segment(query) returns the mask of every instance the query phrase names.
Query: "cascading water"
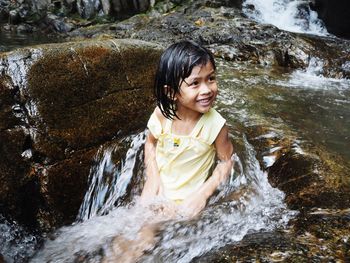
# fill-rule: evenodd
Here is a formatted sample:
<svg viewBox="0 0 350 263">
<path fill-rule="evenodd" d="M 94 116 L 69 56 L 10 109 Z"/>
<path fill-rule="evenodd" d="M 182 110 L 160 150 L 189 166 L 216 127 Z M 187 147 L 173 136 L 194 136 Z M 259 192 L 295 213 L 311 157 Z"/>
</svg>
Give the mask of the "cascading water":
<svg viewBox="0 0 350 263">
<path fill-rule="evenodd" d="M 245 0 L 243 6 L 243 12 L 249 17 L 259 22 L 264 23 L 272 24 L 283 30 L 294 32 L 321 35 L 327 35 L 328 33 L 321 20 L 317 18 L 317 13 L 309 8 L 309 1 L 301 0 Z"/>
<path fill-rule="evenodd" d="M 318 90 L 316 89 L 325 90 L 342 90 L 349 89 L 350 85 L 350 80 L 346 79 L 327 78 L 323 76 L 323 71 L 324 63 L 321 59 L 314 57 L 310 58 L 308 67 L 304 70 L 297 70 L 293 72 L 289 79 L 288 83 L 283 83 L 283 80 L 278 83 L 285 86 L 311 89 Z"/>
<path fill-rule="evenodd" d="M 262 171 L 256 158 L 254 149 L 244 137 L 245 150 L 242 157 L 233 156 L 236 162 L 234 174 L 229 183 L 220 189 L 220 193 L 212 198 L 208 207 L 198 218 L 189 221 L 177 216 L 172 217 L 161 215 L 153 210 L 140 207 L 135 196 L 136 204 L 131 204 L 113 209 L 107 215 L 99 216 L 100 212 L 95 212 L 93 218 L 91 211 L 105 211 L 109 210 L 111 202 L 107 201 L 108 206 L 104 209 L 99 200 L 116 200 L 122 196 L 120 189 L 126 189 L 126 184 L 122 187 L 114 187 L 124 177 L 129 179 L 123 181 L 127 184 L 130 180 L 130 175 L 128 171 L 133 171 L 133 177 L 137 169 L 134 165 L 139 154 L 128 154 L 124 163 L 128 168 L 120 168 L 116 180 L 110 180 L 108 184 L 100 184 L 107 181 L 101 178 L 102 174 L 109 176 L 106 170 L 110 171 L 116 169 L 109 162 L 111 148 L 105 150 L 104 154 L 98 153 L 102 158 L 99 166 L 91 170 L 98 171 L 95 175 L 82 207 L 93 207 L 85 204 L 97 204 L 98 209 L 90 209 L 90 219 L 59 230 L 56 234 L 56 238 L 47 241 L 43 249 L 33 258 L 32 262 L 72 262 L 76 258 L 88 259 L 92 262 L 121 259 L 114 249 L 115 240 L 121 239 L 127 243 L 131 242 L 128 248 L 131 251 L 137 250 L 137 245 L 132 246 L 132 241 L 137 238 L 144 225 L 158 225 L 152 246 L 142 258 L 143 262 L 152 262 L 156 260 L 164 262 L 186 262 L 211 250 L 242 239 L 249 231 L 270 230 L 285 226 L 294 213 L 286 208 L 283 202 L 284 194 L 278 190 L 271 187 L 268 183 L 266 173 Z M 128 153 L 134 153 L 141 152 L 143 133 L 134 137 L 132 145 Z M 237 199 L 230 195 L 239 192 Z M 80 219 L 88 218 L 81 212 Z M 95 190 L 100 189 L 101 193 Z"/>
<path fill-rule="evenodd" d="M 141 163 L 142 151 L 142 146 L 145 140 L 145 134 L 144 132 L 127 139 L 131 139 L 130 149 L 127 151 L 125 159 L 118 167 L 112 160 L 112 152 L 118 150 L 118 147 L 101 148 L 96 157 L 96 165 L 91 168 L 89 179 L 90 183 L 90 186 L 85 196 L 78 215 L 78 220 L 86 220 L 94 216 L 105 214 L 113 208 L 120 205 L 120 198 L 127 194 L 127 188 L 135 172 L 136 162 Z"/>
<path fill-rule="evenodd" d="M 208 207 L 201 216 L 198 221 L 192 222 L 182 222 L 175 224 L 172 222 L 166 223 L 164 229 L 161 239 L 157 246 L 150 254 L 143 258 L 144 262 L 153 262 L 157 259 L 163 262 L 189 262 L 194 258 L 202 255 L 210 250 L 219 248 L 225 245 L 242 240 L 245 235 L 249 232 L 255 232 L 263 229 L 267 231 L 275 229 L 286 225 L 289 220 L 295 213 L 287 209 L 283 203 L 284 194 L 277 189 L 271 187 L 267 179 L 267 174 L 261 170 L 259 163 L 255 157 L 256 153 L 244 136 L 243 141 L 245 146 L 244 159 L 246 164 L 242 164 L 239 158 L 235 160 L 243 169 L 234 181 L 234 191 L 241 193 L 235 198 L 229 198 L 225 201 Z"/>
</svg>

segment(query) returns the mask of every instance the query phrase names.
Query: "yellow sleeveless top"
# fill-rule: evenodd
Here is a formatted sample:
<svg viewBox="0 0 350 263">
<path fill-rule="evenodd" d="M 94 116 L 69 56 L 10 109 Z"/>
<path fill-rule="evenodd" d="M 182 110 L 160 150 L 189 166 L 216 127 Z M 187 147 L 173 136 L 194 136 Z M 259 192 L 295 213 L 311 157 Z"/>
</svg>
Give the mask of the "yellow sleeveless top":
<svg viewBox="0 0 350 263">
<path fill-rule="evenodd" d="M 208 113 L 203 114 L 189 135 L 176 135 L 171 132 L 172 121 L 167 119 L 164 129 L 155 113 L 151 115 L 147 126 L 153 136 L 157 139 L 156 154 L 156 160 L 164 190 L 164 194 L 166 198 L 176 201 L 181 201 L 198 190 L 207 178 L 210 170 L 215 160 L 215 151 L 214 142 L 216 138 L 226 121 L 216 110 L 210 109 Z"/>
</svg>

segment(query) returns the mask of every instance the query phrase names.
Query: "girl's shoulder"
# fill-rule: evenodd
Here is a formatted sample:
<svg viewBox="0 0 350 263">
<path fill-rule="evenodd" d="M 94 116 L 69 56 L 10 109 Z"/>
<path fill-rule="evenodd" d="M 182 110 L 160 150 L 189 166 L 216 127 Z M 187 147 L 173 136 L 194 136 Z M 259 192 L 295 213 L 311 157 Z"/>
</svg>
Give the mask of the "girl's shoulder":
<svg viewBox="0 0 350 263">
<path fill-rule="evenodd" d="M 205 122 L 211 124 L 216 124 L 220 123 L 221 125 L 225 123 L 226 121 L 221 115 L 220 113 L 215 110 L 216 109 L 211 108 L 205 115 Z"/>
<path fill-rule="evenodd" d="M 165 127 L 166 119 L 162 113 L 158 106 L 157 106 L 154 111 L 153 114 L 156 116 L 160 123 L 162 127 Z"/>
<path fill-rule="evenodd" d="M 226 122 L 226 120 L 213 108 L 203 116 L 203 120 L 202 125 L 198 128 L 200 129 L 200 133 L 199 137 L 200 137 L 205 141 L 210 144 L 213 144 L 221 130 L 224 126 Z"/>
<path fill-rule="evenodd" d="M 166 121 L 166 119 L 162 114 L 159 108 L 157 106 L 151 115 L 149 120 L 148 121 L 147 126 L 150 131 L 155 138 L 158 139 L 158 138 L 162 133 L 164 129 Z"/>
</svg>

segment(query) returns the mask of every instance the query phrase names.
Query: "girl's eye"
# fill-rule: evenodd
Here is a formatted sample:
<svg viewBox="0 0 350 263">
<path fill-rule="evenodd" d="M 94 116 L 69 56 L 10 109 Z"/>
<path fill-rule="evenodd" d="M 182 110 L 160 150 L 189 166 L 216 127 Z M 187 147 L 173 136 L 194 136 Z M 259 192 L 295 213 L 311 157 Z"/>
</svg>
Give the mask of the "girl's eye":
<svg viewBox="0 0 350 263">
<path fill-rule="evenodd" d="M 212 76 L 210 76 L 209 79 L 210 82 L 214 82 L 216 80 L 216 76 L 214 75 Z"/>
<path fill-rule="evenodd" d="M 198 81 L 194 81 L 189 85 L 192 86 L 197 86 L 201 83 Z"/>
</svg>

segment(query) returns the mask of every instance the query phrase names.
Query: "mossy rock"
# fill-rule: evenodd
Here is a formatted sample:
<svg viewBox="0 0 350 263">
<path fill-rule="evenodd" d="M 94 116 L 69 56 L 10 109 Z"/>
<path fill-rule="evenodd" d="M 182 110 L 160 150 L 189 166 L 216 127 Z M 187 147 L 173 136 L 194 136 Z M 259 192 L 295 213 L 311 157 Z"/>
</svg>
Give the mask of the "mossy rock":
<svg viewBox="0 0 350 263">
<path fill-rule="evenodd" d="M 98 40 L 70 42 L 29 47 L 0 55 L 0 99 L 2 112 L 0 116 L 0 135 L 2 143 L 0 148 L 2 160 L 0 167 L 0 175 L 3 183 L 0 187 L 0 210 L 29 225 L 36 225 L 44 229 L 72 222 L 75 218 L 87 187 L 87 181 L 93 158 L 101 144 L 117 140 L 123 136 L 145 128 L 147 119 L 154 108 L 153 82 L 162 47 L 151 43 L 135 40 L 106 38 Z"/>
</svg>

